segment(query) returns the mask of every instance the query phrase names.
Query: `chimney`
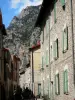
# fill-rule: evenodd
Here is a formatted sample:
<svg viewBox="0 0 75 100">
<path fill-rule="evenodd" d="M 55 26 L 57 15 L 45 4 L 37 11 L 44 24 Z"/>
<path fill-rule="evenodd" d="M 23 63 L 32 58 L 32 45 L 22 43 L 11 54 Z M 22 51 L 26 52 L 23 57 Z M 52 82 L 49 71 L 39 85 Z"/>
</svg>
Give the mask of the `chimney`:
<svg viewBox="0 0 75 100">
<path fill-rule="evenodd" d="M 2 16 L 1 7 L 0 10 L 0 27 L 1 27 L 3 23 L 2 20 Z"/>
</svg>

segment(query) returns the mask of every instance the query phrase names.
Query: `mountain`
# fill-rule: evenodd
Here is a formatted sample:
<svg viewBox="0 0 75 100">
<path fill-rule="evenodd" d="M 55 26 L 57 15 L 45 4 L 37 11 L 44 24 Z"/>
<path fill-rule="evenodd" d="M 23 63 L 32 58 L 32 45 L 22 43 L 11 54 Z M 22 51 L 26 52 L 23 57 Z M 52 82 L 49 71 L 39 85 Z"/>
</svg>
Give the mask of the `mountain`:
<svg viewBox="0 0 75 100">
<path fill-rule="evenodd" d="M 11 54 L 14 54 L 19 56 L 21 60 L 23 65 L 20 66 L 25 66 L 26 63 L 28 58 L 27 55 L 28 57 L 28 48 L 34 44 L 36 44 L 36 42 L 40 39 L 39 35 L 40 37 L 40 29 L 38 28 L 34 28 L 35 23 L 40 10 L 41 5 L 37 6 L 30 6 L 22 10 L 20 14 L 18 16 L 14 16 L 14 17 L 11 22 L 7 29 L 7 36 L 5 37 L 3 43 L 4 41 L 4 47 L 9 48 Z"/>
<path fill-rule="evenodd" d="M 34 45 L 32 44 L 39 39 L 40 31 L 38 28 L 34 29 L 34 26 L 39 12 L 41 5 L 37 6 L 30 6 L 22 10 L 20 14 L 18 16 L 14 16 L 14 17 L 11 22 L 7 29 L 7 35 L 5 39 L 4 38 L 4 43 L 5 47 L 8 47 L 10 49 L 11 53 L 15 53 L 19 54 L 19 49 L 21 46 L 25 46 L 26 48 L 30 46 L 30 45 Z M 37 34 L 35 33 L 38 32 Z M 35 39 L 34 37 L 35 35 Z"/>
</svg>

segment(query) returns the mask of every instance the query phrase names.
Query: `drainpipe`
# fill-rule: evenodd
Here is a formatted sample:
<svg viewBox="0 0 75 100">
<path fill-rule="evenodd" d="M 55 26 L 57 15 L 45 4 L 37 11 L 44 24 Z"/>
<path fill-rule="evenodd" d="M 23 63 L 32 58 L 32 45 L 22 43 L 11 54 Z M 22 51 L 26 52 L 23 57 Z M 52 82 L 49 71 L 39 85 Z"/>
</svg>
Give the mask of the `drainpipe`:
<svg viewBox="0 0 75 100">
<path fill-rule="evenodd" d="M 72 54 L 73 66 L 73 72 L 74 78 L 73 76 L 74 84 L 74 99 L 75 97 L 75 62 L 74 57 L 75 59 L 74 50 L 74 33 L 73 29 L 74 31 L 73 26 L 73 5 L 71 4 L 73 4 L 72 0 L 70 0 L 70 5 L 71 3 L 70 7 L 71 5 L 71 25 L 72 37 Z"/>
</svg>

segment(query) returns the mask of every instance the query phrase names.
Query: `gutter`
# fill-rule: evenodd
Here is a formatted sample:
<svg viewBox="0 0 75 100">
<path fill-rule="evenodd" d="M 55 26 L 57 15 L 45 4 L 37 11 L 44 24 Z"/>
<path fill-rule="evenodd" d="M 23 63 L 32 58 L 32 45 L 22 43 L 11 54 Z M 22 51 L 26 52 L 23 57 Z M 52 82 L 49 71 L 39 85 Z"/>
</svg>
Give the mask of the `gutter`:
<svg viewBox="0 0 75 100">
<path fill-rule="evenodd" d="M 70 7 L 71 5 L 71 25 L 72 37 L 72 54 L 73 66 L 73 72 L 74 78 L 73 76 L 74 84 L 74 94 L 75 92 L 75 61 L 74 57 L 75 59 L 74 48 L 74 35 L 73 22 L 73 4 L 72 6 L 73 2 L 74 1 L 70 0 L 70 5 L 71 3 Z M 75 98 L 75 93 L 74 96 Z"/>
</svg>

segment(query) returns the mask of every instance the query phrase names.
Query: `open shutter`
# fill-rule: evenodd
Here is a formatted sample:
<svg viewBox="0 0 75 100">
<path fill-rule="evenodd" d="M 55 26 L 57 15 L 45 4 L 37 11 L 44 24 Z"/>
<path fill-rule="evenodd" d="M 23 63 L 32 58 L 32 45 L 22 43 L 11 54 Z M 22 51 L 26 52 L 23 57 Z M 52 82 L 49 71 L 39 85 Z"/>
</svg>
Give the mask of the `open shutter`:
<svg viewBox="0 0 75 100">
<path fill-rule="evenodd" d="M 56 83 L 56 74 L 55 76 L 55 94 L 57 94 L 57 90 Z"/>
<path fill-rule="evenodd" d="M 65 0 L 60 0 L 60 1 L 63 7 L 65 4 Z"/>
<path fill-rule="evenodd" d="M 66 69 L 65 74 L 65 83 L 66 87 L 65 88 L 65 92 L 68 93 L 68 71 Z"/>
<path fill-rule="evenodd" d="M 43 56 L 42 58 L 42 69 L 43 67 Z"/>
<path fill-rule="evenodd" d="M 62 52 L 64 52 L 64 32 L 62 32 Z"/>
<path fill-rule="evenodd" d="M 68 27 L 66 27 L 65 32 L 65 38 L 66 46 L 66 50 L 68 50 Z"/>
<path fill-rule="evenodd" d="M 58 94 L 60 94 L 60 85 L 59 74 L 58 75 Z"/>
<path fill-rule="evenodd" d="M 58 57 L 58 38 L 56 41 L 56 57 Z"/>
<path fill-rule="evenodd" d="M 55 59 L 56 53 L 55 42 L 54 40 L 53 47 L 53 56 Z"/>
<path fill-rule="evenodd" d="M 63 88 L 65 94 L 65 72 L 63 72 Z"/>
</svg>

